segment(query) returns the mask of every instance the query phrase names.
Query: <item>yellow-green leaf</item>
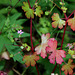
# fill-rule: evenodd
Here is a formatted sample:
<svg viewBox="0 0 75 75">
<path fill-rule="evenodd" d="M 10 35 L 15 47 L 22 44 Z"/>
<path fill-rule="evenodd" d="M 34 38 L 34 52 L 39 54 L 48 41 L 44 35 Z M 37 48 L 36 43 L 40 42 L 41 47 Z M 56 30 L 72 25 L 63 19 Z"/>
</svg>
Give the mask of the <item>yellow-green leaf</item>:
<svg viewBox="0 0 75 75">
<path fill-rule="evenodd" d="M 56 28 L 58 25 L 58 28 L 62 29 L 65 24 L 65 21 L 61 19 L 60 18 L 58 13 L 54 13 L 52 17 L 53 22 L 52 23 L 52 27 Z"/>
<path fill-rule="evenodd" d="M 36 8 L 35 15 L 41 17 L 41 14 L 43 14 L 43 11 L 42 11 L 40 6 L 37 6 Z"/>
<path fill-rule="evenodd" d="M 23 11 L 24 9 L 25 14 L 28 19 L 33 18 L 34 18 L 34 10 L 32 9 L 30 9 L 29 4 L 27 2 L 23 2 L 24 6 L 22 6 Z"/>
</svg>

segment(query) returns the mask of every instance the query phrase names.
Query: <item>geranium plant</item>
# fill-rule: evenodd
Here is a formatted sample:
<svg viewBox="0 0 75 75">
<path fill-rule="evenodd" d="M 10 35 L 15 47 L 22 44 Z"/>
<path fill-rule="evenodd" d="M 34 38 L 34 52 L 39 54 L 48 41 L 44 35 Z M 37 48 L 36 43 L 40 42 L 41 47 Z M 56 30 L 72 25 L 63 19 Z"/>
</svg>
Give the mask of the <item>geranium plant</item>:
<svg viewBox="0 0 75 75">
<path fill-rule="evenodd" d="M 5 73 L 10 75 L 12 70 L 13 71 L 19 75 L 26 75 L 24 74 L 31 75 L 52 75 L 71 75 L 75 74 L 75 42 L 73 38 L 75 37 L 75 32 L 74 34 L 75 28 L 75 10 L 74 10 L 71 12 L 67 11 L 69 10 L 68 4 L 69 5 L 70 0 L 69 1 L 60 0 L 56 1 L 52 0 L 17 0 L 17 1 L 14 6 L 14 4 L 13 0 L 8 0 L 11 2 L 11 6 L 7 8 L 7 16 L 6 16 L 3 14 L 2 13 L 3 18 L 0 22 L 0 60 L 0 67 L 2 64 L 2 67 L 0 69 L 1 74 L 4 73 Z M 14 63 L 13 66 L 10 67 L 13 69 L 7 69 L 5 62 L 6 62 L 10 63 L 7 61 L 11 61 Z M 14 67 L 19 64 L 16 63 L 20 63 L 22 66 L 23 70 L 22 70 L 18 71 L 20 70 Z M 20 13 L 18 12 L 20 10 L 16 8 L 17 7 L 21 9 Z M 75 2 L 74 0 L 71 1 Z M 12 14 L 14 16 L 11 16 Z M 3 69 L 4 71 L 4 72 L 2 71 Z M 15 14 L 12 13 L 17 13 Z M 59 67 L 59 72 L 58 70 Z M 13 11 L 14 9 L 14 12 Z"/>
</svg>

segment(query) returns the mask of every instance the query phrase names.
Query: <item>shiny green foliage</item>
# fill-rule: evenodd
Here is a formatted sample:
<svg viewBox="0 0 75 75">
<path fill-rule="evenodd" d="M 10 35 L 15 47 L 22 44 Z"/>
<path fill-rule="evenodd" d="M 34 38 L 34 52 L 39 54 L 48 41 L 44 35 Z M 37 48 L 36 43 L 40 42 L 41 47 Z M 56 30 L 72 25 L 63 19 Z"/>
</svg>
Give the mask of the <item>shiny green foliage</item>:
<svg viewBox="0 0 75 75">
<path fill-rule="evenodd" d="M 42 11 L 40 6 L 37 6 L 36 8 L 35 15 L 41 17 L 41 14 L 43 14 L 43 11 Z"/>
</svg>

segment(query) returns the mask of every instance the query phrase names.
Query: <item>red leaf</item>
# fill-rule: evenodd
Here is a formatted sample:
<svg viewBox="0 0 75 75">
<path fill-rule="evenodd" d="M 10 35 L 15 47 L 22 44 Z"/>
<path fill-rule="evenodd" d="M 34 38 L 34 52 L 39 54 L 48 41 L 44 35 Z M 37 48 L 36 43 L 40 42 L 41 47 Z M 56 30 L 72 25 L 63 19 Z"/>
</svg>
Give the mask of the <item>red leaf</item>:
<svg viewBox="0 0 75 75">
<path fill-rule="evenodd" d="M 59 64 L 61 64 L 63 61 L 62 57 L 66 57 L 65 52 L 64 50 L 56 50 L 57 46 L 57 40 L 53 39 L 55 38 L 50 38 L 52 39 L 49 39 L 48 45 L 50 46 L 48 47 L 46 47 L 46 51 L 48 52 L 52 52 L 49 56 L 48 58 L 50 59 L 50 63 L 54 63 L 53 64 L 55 63 L 55 59 L 56 57 L 56 62 Z"/>
<path fill-rule="evenodd" d="M 71 26 L 71 28 L 74 32 L 75 30 L 75 15 L 74 18 L 67 19 L 69 20 L 67 21 L 69 26 Z"/>
</svg>

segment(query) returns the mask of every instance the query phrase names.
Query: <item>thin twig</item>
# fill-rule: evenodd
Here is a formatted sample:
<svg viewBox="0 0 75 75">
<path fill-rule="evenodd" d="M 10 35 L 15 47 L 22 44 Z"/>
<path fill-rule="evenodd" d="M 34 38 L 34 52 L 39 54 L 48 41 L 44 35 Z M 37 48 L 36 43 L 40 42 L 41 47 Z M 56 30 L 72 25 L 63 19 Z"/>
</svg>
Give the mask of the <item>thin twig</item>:
<svg viewBox="0 0 75 75">
<path fill-rule="evenodd" d="M 62 10 L 57 4 L 50 0 L 53 4 L 57 6 L 60 10 Z"/>
<path fill-rule="evenodd" d="M 13 68 L 11 69 L 19 75 L 22 75 L 15 69 Z"/>
<path fill-rule="evenodd" d="M 8 15 L 9 15 L 13 8 L 18 4 L 20 0 L 18 0 L 18 1 L 8 13 Z"/>
</svg>

